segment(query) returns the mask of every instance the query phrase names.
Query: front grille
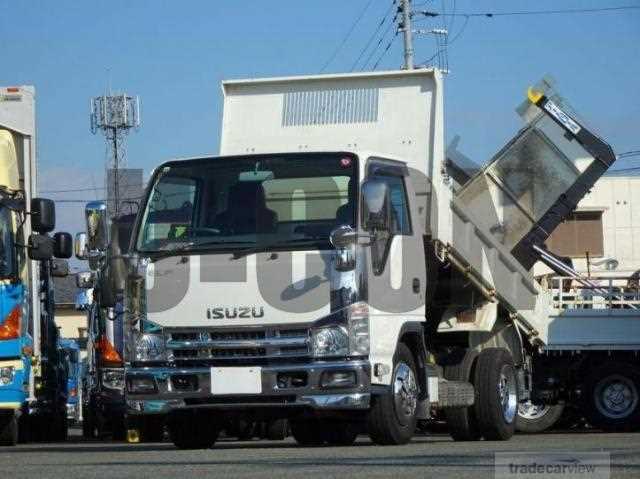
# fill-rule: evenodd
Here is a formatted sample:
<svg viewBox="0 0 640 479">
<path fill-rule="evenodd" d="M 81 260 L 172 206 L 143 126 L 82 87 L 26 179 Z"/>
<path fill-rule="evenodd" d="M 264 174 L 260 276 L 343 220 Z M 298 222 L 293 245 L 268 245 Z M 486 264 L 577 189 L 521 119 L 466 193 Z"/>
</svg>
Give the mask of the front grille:
<svg viewBox="0 0 640 479">
<path fill-rule="evenodd" d="M 305 357 L 309 355 L 308 328 L 289 328 L 247 329 L 223 329 L 192 331 L 166 330 L 166 344 L 170 357 L 177 360 L 214 359 L 288 358 Z"/>
</svg>

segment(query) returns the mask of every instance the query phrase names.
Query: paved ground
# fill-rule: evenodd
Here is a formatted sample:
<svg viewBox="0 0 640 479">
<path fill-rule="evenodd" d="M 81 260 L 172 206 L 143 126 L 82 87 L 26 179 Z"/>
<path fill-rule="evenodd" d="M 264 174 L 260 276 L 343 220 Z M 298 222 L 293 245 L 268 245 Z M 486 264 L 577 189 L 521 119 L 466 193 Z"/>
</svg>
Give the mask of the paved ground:
<svg viewBox="0 0 640 479">
<path fill-rule="evenodd" d="M 608 434 L 571 432 L 530 436 L 517 436 L 509 442 L 454 443 L 445 435 L 418 437 L 409 445 L 398 447 L 376 447 L 363 437 L 354 447 L 336 448 L 301 448 L 290 440 L 283 442 L 235 442 L 221 441 L 210 451 L 177 451 L 170 443 L 130 445 L 117 443 L 82 442 L 78 439 L 62 444 L 27 444 L 12 448 L 0 448 L 1 478 L 100 478 L 173 478 L 187 479 L 203 477 L 256 478 L 302 477 L 306 479 L 339 477 L 346 478 L 409 477 L 422 478 L 430 477 L 471 479 L 494 476 L 494 452 L 519 451 L 539 452 L 546 451 L 610 452 L 612 459 L 611 477 L 640 478 L 640 434 Z"/>
</svg>

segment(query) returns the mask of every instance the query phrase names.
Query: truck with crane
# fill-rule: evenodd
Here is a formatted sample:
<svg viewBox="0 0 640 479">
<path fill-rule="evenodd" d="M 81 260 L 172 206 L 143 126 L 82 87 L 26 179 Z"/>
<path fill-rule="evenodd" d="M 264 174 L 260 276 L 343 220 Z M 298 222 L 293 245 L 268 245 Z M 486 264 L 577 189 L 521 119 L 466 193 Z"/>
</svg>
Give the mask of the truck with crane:
<svg viewBox="0 0 640 479">
<path fill-rule="evenodd" d="M 615 354 L 623 331 L 630 340 L 619 354 L 632 373 L 624 383 L 637 389 L 637 365 L 629 354 L 640 336 L 639 323 L 633 315 L 605 319 L 559 308 L 554 291 L 535 279 L 531 267 L 541 259 L 566 276 L 560 261 L 544 249 L 544 241 L 616 159 L 610 147 L 570 114 L 562 97 L 531 88 L 521 111 L 526 126 L 472 178 L 455 177 L 444 156 L 443 74 L 436 69 L 231 81 L 223 82 L 224 103 L 220 156 L 174 160 L 158 165 L 151 178 L 134 226 L 128 254 L 108 251 L 107 218 L 92 204 L 88 253 L 105 260 L 104 282 L 122 302 L 124 389 L 131 432 L 150 417 L 165 417 L 173 443 L 180 448 L 210 448 L 229 417 L 252 420 L 287 418 L 295 440 L 302 445 L 349 445 L 364 431 L 378 444 L 404 444 L 412 438 L 417 422 L 441 410 L 455 440 L 507 440 L 515 433 L 518 406 L 526 403 L 552 405 L 585 389 L 579 377 L 605 354 Z M 638 414 L 637 400 L 632 400 L 623 423 Z M 617 387 L 615 382 L 599 386 L 597 397 Z M 584 351 L 585 362 L 575 362 L 575 351 Z M 571 379 L 557 372 L 573 368 Z"/>
<path fill-rule="evenodd" d="M 65 275 L 69 268 L 54 266 L 53 257 L 66 259 L 72 255 L 72 237 L 67 233 L 48 234 L 55 229 L 55 204 L 50 200 L 37 197 L 36 141 L 35 132 L 35 88 L 28 86 L 0 87 L 0 445 L 15 445 L 18 440 L 65 439 L 67 432 L 66 401 L 67 395 L 64 359 L 58 345 L 58 330 L 55 323 L 52 275 Z"/>
</svg>

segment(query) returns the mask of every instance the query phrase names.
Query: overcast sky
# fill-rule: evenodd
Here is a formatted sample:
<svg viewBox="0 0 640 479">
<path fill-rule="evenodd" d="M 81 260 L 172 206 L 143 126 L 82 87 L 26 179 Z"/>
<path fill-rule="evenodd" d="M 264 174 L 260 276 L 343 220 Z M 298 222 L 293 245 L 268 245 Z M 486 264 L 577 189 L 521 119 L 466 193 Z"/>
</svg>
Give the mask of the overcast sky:
<svg viewBox="0 0 640 479">
<path fill-rule="evenodd" d="M 150 171 L 157 163 L 170 158 L 218 152 L 221 106 L 220 79 L 317 73 L 332 55 L 370 0 L 257 0 L 177 1 L 141 0 L 81 1 L 73 0 L 4 2 L 0 19 L 0 50 L 2 54 L 0 85 L 33 84 L 37 90 L 40 189 L 44 191 L 96 187 L 93 191 L 44 194 L 59 200 L 81 200 L 102 197 L 105 144 L 102 137 L 90 134 L 88 115 L 89 97 L 104 93 L 109 83 L 113 89 L 142 97 L 142 128 L 127 139 L 128 165 Z M 619 152 L 640 149 L 640 9 L 631 11 L 564 15 L 532 15 L 493 17 L 445 17 L 453 42 L 447 53 L 451 72 L 446 79 L 446 137 L 461 134 L 460 149 L 476 161 L 485 162 L 521 125 L 513 110 L 524 98 L 526 87 L 549 73 L 574 106 Z M 493 1 L 471 0 L 428 1 L 414 0 L 415 8 L 443 12 L 469 13 L 640 5 L 634 0 Z M 349 71 L 390 6 L 392 0 L 373 0 L 326 72 Z M 59 227 L 75 232 L 81 229 L 82 204 L 59 203 Z M 381 59 L 378 69 L 397 69 L 403 61 L 399 36 Z M 433 36 L 419 36 L 415 42 L 417 64 L 433 55 L 436 50 Z M 416 27 L 428 29 L 443 26 L 443 17 L 417 22 Z M 366 67 L 371 68 L 392 36 L 390 32 Z M 367 51 L 358 65 L 358 69 L 370 55 Z"/>
</svg>

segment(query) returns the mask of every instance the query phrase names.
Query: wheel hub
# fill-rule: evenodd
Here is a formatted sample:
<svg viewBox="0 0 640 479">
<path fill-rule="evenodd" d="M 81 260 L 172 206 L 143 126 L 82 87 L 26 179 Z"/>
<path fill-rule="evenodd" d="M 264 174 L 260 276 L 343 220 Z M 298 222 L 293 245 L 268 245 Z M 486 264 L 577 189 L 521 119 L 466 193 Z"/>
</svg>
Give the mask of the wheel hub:
<svg viewBox="0 0 640 479">
<path fill-rule="evenodd" d="M 416 411 L 417 403 L 418 389 L 414 373 L 410 367 L 405 362 L 400 362 L 397 366 L 394 374 L 393 383 L 393 390 L 395 410 L 398 421 L 403 425 L 409 424 Z"/>
<path fill-rule="evenodd" d="M 539 419 L 545 415 L 551 410 L 550 406 L 543 404 L 536 404 L 530 401 L 528 401 L 518 405 L 518 416 L 528 420 L 534 420 Z"/>
<path fill-rule="evenodd" d="M 601 380 L 597 385 L 595 389 L 595 401 L 598 411 L 606 417 L 613 419 L 621 419 L 626 417 L 632 413 L 637 406 L 639 398 L 637 389 L 633 381 L 625 376 L 617 375 L 612 375 Z"/>
<path fill-rule="evenodd" d="M 504 419 L 507 423 L 512 423 L 515 418 L 517 409 L 517 387 L 515 375 L 515 372 L 512 366 L 505 364 L 502 368 L 499 376 L 498 385 L 498 394 L 499 400 L 502 406 L 502 411 Z"/>
</svg>

